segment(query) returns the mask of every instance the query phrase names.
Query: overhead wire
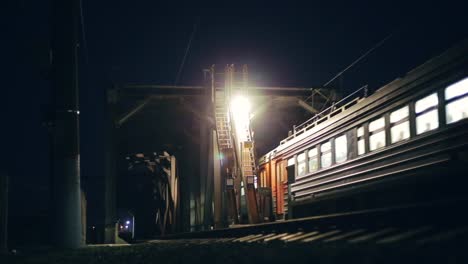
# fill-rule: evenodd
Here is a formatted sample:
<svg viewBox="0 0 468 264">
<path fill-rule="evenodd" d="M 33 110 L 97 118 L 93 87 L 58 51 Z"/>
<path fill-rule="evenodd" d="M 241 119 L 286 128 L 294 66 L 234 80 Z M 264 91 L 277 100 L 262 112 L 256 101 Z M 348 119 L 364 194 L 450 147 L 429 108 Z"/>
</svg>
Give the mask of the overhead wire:
<svg viewBox="0 0 468 264">
<path fill-rule="evenodd" d="M 187 45 L 185 51 L 182 61 L 180 65 L 174 82 L 174 86 L 177 85 L 180 79 L 181 74 L 183 70 L 187 56 L 189 52 L 193 38 L 197 30 L 198 24 L 199 22 L 197 18 L 197 21 L 194 23 L 192 32 L 191 34 Z"/>
<path fill-rule="evenodd" d="M 89 58 L 88 54 L 87 45 L 86 35 L 84 22 L 83 7 L 83 0 L 80 0 L 79 2 L 80 20 L 81 33 L 83 48 L 83 52 L 86 64 L 89 64 Z"/>
<path fill-rule="evenodd" d="M 326 87 L 327 86 L 339 77 L 344 73 L 355 65 L 375 50 L 384 44 L 387 40 L 393 36 L 393 33 L 390 34 L 380 41 L 378 43 L 368 50 L 354 61 L 344 69 L 338 73 L 330 80 L 323 85 L 323 87 Z"/>
</svg>

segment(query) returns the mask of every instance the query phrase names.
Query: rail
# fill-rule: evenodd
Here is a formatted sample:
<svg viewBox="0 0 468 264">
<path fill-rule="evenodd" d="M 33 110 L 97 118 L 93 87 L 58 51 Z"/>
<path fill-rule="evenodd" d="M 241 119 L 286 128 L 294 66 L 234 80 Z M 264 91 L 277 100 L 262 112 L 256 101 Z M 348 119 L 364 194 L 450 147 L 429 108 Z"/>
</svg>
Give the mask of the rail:
<svg viewBox="0 0 468 264">
<path fill-rule="evenodd" d="M 371 232 L 376 229 L 383 229 L 387 227 L 402 229 L 426 226 L 436 227 L 449 225 L 453 227 L 462 226 L 467 230 L 466 225 L 467 216 L 460 213 L 459 204 L 467 201 L 466 197 L 436 201 L 408 204 L 376 208 L 371 208 L 357 211 L 341 212 L 332 214 L 315 216 L 288 220 L 250 225 L 241 225 L 233 226 L 229 228 L 187 233 L 171 234 L 155 238 L 164 240 L 183 239 L 224 238 L 237 238 L 241 237 L 261 234 L 266 235 L 274 233 L 279 234 L 287 233 L 294 234 L 301 232 L 325 231 L 331 227 L 333 227 L 344 232 L 357 228 L 367 230 L 366 232 Z"/>
</svg>

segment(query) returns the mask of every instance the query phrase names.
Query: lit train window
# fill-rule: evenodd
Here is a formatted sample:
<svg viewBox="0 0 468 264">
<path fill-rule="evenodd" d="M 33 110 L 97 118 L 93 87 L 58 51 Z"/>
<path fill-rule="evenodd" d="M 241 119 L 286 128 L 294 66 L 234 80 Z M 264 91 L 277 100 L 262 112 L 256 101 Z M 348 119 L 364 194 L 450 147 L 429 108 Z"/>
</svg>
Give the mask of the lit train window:
<svg viewBox="0 0 468 264">
<path fill-rule="evenodd" d="M 301 176 L 305 174 L 306 172 L 306 166 L 305 153 L 304 153 L 297 155 L 297 160 L 298 164 L 297 168 L 298 172 L 298 176 Z"/>
<path fill-rule="evenodd" d="M 432 94 L 424 98 L 419 100 L 415 102 L 416 122 L 416 133 L 421 134 L 437 128 L 439 127 L 437 107 L 438 103 L 438 98 L 436 93 Z"/>
<path fill-rule="evenodd" d="M 458 82 L 449 86 L 445 90 L 445 98 L 447 102 L 445 111 L 446 113 L 446 120 L 447 124 L 453 123 L 458 121 L 462 119 L 468 118 L 468 77 Z"/>
<path fill-rule="evenodd" d="M 358 142 L 357 140 L 358 151 L 358 155 L 361 155 L 365 153 L 365 146 L 364 131 L 364 127 L 359 127 L 357 131 L 357 136 Z"/>
<path fill-rule="evenodd" d="M 318 170 L 318 155 L 317 148 L 312 148 L 314 149 L 309 150 L 308 155 L 308 159 L 309 167 L 308 165 L 309 172 L 313 172 Z"/>
<path fill-rule="evenodd" d="M 331 166 L 332 162 L 332 156 L 331 147 L 331 143 L 329 142 L 325 142 L 327 143 L 323 143 L 320 147 L 321 157 L 321 167 L 324 168 Z"/>
<path fill-rule="evenodd" d="M 395 111 L 390 114 L 390 127 L 391 125 L 390 131 L 391 143 L 395 143 L 399 141 L 407 139 L 410 137 L 409 118 L 409 108 L 410 107 L 406 106 Z"/>
<path fill-rule="evenodd" d="M 434 93 L 430 95 L 423 98 L 419 100 L 415 103 L 415 110 L 417 114 L 422 112 L 432 107 L 437 106 L 438 102 L 438 98 L 436 93 Z"/>
<path fill-rule="evenodd" d="M 360 137 L 364 136 L 364 127 L 359 127 L 357 131 L 357 136 Z"/>
<path fill-rule="evenodd" d="M 342 135 L 342 136 L 336 138 L 335 141 L 335 157 L 336 163 L 339 163 L 347 160 L 347 140 L 346 135 Z"/>
<path fill-rule="evenodd" d="M 375 120 L 369 124 L 369 130 L 370 132 L 378 130 L 384 127 L 385 126 L 385 122 L 383 117 L 381 118 L 380 118 L 376 120 Z"/>
<path fill-rule="evenodd" d="M 449 86 L 445 89 L 445 99 L 448 100 L 459 96 L 468 94 L 468 77 L 464 79 L 453 84 Z"/>
<path fill-rule="evenodd" d="M 260 173 L 260 181 L 261 187 L 267 187 L 266 180 L 266 175 L 265 171 L 262 170 Z"/>
<path fill-rule="evenodd" d="M 294 157 L 292 158 L 290 158 L 287 163 L 287 166 L 295 165 L 295 162 Z"/>
<path fill-rule="evenodd" d="M 283 176 L 282 164 L 285 164 L 282 162 L 278 162 L 280 163 L 276 163 L 276 177 L 277 181 L 282 182 L 284 177 Z M 293 161 L 293 165 L 294 163 L 294 159 L 292 159 Z"/>
<path fill-rule="evenodd" d="M 409 115 L 409 110 L 408 106 L 406 106 L 394 111 L 390 114 L 390 123 L 395 123 L 408 117 Z"/>
<path fill-rule="evenodd" d="M 385 138 L 386 140 L 385 133 L 385 121 L 383 117 L 376 120 L 375 120 L 369 124 L 369 135 L 370 133 L 369 140 L 369 147 L 370 151 L 373 151 L 381 148 L 385 146 Z"/>
</svg>

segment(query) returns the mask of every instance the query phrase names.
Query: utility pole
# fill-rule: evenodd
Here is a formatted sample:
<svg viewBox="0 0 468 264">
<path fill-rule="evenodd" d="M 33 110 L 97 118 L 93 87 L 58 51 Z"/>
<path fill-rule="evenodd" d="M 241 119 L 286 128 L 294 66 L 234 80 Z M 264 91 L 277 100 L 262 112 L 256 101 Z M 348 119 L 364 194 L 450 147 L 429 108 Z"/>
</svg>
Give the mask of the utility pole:
<svg viewBox="0 0 468 264">
<path fill-rule="evenodd" d="M 55 246 L 63 248 L 79 248 L 82 243 L 82 237 L 80 179 L 79 132 L 78 77 L 77 55 L 78 41 L 79 4 L 79 0 L 52 0 L 52 40 L 51 44 L 52 74 L 52 80 L 54 115 L 53 140 L 52 144 L 53 154 L 52 187 L 53 229 L 53 242 Z"/>
</svg>

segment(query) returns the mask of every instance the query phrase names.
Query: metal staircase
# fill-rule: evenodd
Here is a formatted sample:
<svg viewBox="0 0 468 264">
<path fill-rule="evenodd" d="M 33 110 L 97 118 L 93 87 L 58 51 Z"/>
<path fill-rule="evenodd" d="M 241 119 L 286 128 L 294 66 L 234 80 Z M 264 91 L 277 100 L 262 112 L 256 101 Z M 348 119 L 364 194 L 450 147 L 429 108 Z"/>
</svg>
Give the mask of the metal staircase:
<svg viewBox="0 0 468 264">
<path fill-rule="evenodd" d="M 217 140 L 219 151 L 223 157 L 221 164 L 223 178 L 225 179 L 226 187 L 225 191 L 228 215 L 228 223 L 239 224 L 239 210 L 238 205 L 240 201 L 237 197 L 235 185 L 241 179 L 236 179 L 233 166 L 236 162 L 236 155 L 234 146 L 234 142 L 232 134 L 232 128 L 226 94 L 225 90 L 220 90 L 212 89 L 215 91 L 214 110 Z"/>
<path fill-rule="evenodd" d="M 225 69 L 224 74 L 216 74 L 212 68 L 212 77 L 213 79 L 223 76 L 225 80 L 212 80 L 214 95 L 214 109 L 218 146 L 220 151 L 223 155 L 224 170 L 226 177 L 226 192 L 229 210 L 235 216 L 231 216 L 235 223 L 239 221 L 238 217 L 240 213 L 246 212 L 250 223 L 258 223 L 259 221 L 256 188 L 256 182 L 257 178 L 253 136 L 250 126 L 250 121 L 236 123 L 236 113 L 234 113 L 230 103 L 234 85 L 240 83 L 236 87 L 242 87 L 245 93 L 247 88 L 247 68 L 243 67 L 241 83 L 235 81 L 234 65 L 228 65 Z M 216 87 L 223 83 L 225 87 Z M 233 183 L 230 186 L 228 182 Z"/>
<path fill-rule="evenodd" d="M 217 135 L 219 149 L 221 150 L 232 149 L 231 128 L 228 112 L 228 109 L 226 104 L 225 91 L 215 91 L 215 119 Z"/>
</svg>

